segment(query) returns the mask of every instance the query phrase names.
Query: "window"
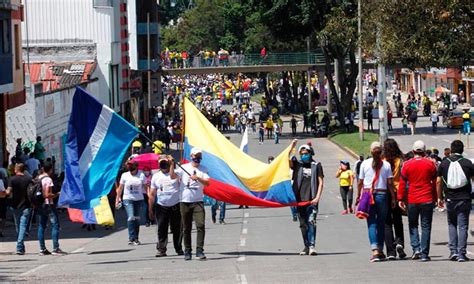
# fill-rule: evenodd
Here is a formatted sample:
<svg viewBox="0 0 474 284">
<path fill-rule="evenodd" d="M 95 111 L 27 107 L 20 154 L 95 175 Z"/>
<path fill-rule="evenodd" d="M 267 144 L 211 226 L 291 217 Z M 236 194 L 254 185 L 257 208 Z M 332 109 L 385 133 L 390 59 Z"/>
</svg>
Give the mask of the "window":
<svg viewBox="0 0 474 284">
<path fill-rule="evenodd" d="M 11 41 L 10 37 L 9 22 L 7 19 L 0 19 L 0 53 L 7 54 L 11 52 L 11 45 L 10 41 Z"/>
<path fill-rule="evenodd" d="M 113 1 L 115 0 L 93 0 L 93 6 L 94 8 L 101 7 L 113 7 Z"/>
<path fill-rule="evenodd" d="M 14 26 L 14 32 L 15 56 L 15 66 L 16 70 L 19 70 L 21 67 L 21 57 L 22 59 L 21 52 L 22 52 L 21 49 L 20 44 L 21 46 L 20 33 L 19 26 L 20 25 L 16 24 Z"/>
</svg>

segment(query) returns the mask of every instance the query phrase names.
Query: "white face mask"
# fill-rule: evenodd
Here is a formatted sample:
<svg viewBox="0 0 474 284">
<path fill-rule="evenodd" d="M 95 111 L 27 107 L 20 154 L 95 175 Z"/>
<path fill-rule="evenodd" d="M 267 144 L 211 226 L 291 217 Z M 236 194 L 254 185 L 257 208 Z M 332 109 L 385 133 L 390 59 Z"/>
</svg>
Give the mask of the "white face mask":
<svg viewBox="0 0 474 284">
<path fill-rule="evenodd" d="M 163 116 L 164 115 L 160 112 L 159 114 L 158 112 L 158 118 L 162 118 Z"/>
</svg>

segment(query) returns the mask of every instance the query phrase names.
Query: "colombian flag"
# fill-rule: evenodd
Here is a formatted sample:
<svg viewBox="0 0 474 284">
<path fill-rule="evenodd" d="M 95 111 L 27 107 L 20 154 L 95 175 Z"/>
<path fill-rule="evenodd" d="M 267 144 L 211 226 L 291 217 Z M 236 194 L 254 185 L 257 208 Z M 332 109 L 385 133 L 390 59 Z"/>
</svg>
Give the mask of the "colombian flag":
<svg viewBox="0 0 474 284">
<path fill-rule="evenodd" d="M 217 200 L 240 205 L 275 207 L 298 205 L 292 189 L 289 164 L 289 156 L 291 147 L 286 148 L 271 164 L 266 164 L 247 155 L 220 133 L 201 113 L 189 100 L 185 99 L 184 105 L 185 111 L 185 130 L 184 159 L 189 161 L 191 149 L 197 147 L 203 149 L 203 158 L 201 164 L 209 169 L 210 185 L 205 188 L 205 194 Z"/>
</svg>

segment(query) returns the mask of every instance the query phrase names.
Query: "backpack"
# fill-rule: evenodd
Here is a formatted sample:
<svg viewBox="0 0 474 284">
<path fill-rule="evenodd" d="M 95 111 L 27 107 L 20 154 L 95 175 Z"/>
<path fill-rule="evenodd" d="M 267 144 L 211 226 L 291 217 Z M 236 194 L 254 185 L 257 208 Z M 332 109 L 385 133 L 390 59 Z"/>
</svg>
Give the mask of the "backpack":
<svg viewBox="0 0 474 284">
<path fill-rule="evenodd" d="M 45 199 L 43 195 L 43 191 L 42 180 L 48 176 L 45 176 L 39 179 L 37 178 L 33 180 L 32 181 L 28 186 L 27 191 L 27 197 L 31 204 L 34 208 L 39 207 L 44 203 Z"/>
<path fill-rule="evenodd" d="M 448 158 L 449 163 L 450 162 L 447 174 L 447 179 L 445 180 L 444 181 L 448 189 L 456 189 L 461 188 L 467 185 L 469 182 L 459 162 L 459 161 L 464 158 L 461 158 L 455 161 L 453 161 Z"/>
</svg>

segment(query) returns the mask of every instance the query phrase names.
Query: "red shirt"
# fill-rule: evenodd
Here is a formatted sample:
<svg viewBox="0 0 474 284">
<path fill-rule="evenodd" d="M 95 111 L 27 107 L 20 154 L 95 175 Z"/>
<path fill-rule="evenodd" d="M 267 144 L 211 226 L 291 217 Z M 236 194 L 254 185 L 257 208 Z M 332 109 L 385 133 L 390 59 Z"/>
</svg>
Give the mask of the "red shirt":
<svg viewBox="0 0 474 284">
<path fill-rule="evenodd" d="M 436 166 L 432 161 L 425 158 L 417 157 L 408 161 L 403 164 L 399 186 L 397 194 L 398 196 L 398 200 L 406 200 L 408 195 L 408 203 L 414 204 L 435 202 L 437 200 L 436 185 Z M 405 188 L 408 183 L 408 190 Z"/>
</svg>

